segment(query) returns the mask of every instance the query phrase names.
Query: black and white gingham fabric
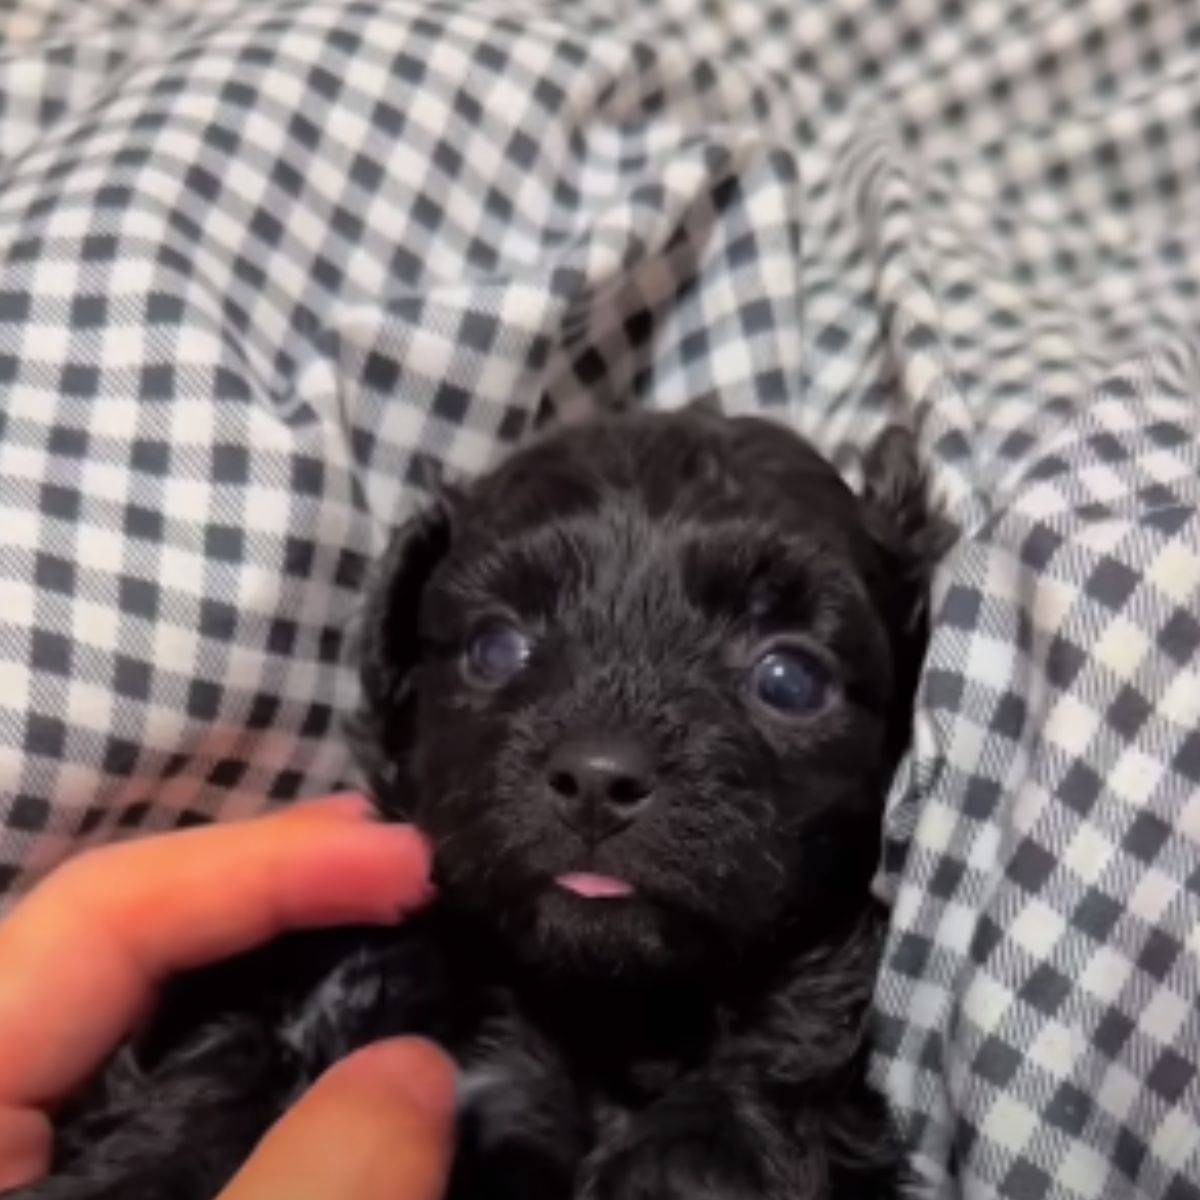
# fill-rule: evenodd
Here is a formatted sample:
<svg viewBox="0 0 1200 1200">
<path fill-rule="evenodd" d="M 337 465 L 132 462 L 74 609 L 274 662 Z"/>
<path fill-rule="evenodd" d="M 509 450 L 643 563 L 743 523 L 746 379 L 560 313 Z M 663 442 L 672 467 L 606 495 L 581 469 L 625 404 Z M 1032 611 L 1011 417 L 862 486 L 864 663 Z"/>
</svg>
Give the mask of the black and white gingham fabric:
<svg viewBox="0 0 1200 1200">
<path fill-rule="evenodd" d="M 913 755 L 893 793 L 882 886 L 895 922 L 879 996 L 879 1074 L 940 1199 L 1193 1200 L 1200 1195 L 1200 301 L 1200 9 L 1195 0 L 132 0 L 7 0 L 0 16 L 0 887 L 9 897 L 82 842 L 256 809 L 348 778 L 336 720 L 353 696 L 344 650 L 364 566 L 435 470 L 473 471 L 537 423 L 600 405 L 673 404 L 713 392 L 732 410 L 772 409 L 842 454 L 891 414 L 912 422 L 965 537 L 944 566 Z"/>
</svg>

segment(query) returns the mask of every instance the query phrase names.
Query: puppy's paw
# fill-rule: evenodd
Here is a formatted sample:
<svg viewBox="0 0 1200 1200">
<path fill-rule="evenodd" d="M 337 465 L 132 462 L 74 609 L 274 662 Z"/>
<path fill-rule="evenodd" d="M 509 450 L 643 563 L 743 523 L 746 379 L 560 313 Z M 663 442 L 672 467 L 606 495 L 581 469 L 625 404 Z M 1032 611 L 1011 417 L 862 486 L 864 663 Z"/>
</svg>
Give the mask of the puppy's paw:
<svg viewBox="0 0 1200 1200">
<path fill-rule="evenodd" d="M 579 1200 L 771 1200 L 768 1173 L 750 1133 L 729 1097 L 714 1089 L 690 1088 L 664 1099 L 632 1120 L 618 1144 L 603 1148 L 586 1169 Z"/>
</svg>

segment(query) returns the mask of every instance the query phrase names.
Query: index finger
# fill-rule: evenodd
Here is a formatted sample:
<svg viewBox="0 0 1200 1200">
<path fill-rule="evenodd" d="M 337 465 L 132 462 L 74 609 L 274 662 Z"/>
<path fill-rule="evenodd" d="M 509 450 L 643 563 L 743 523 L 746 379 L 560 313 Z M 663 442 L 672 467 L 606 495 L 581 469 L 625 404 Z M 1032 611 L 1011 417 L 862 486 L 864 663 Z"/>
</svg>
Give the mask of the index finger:
<svg viewBox="0 0 1200 1200">
<path fill-rule="evenodd" d="M 389 923 L 428 899 L 429 854 L 423 839 L 411 828 L 375 823 L 362 799 L 346 796 L 296 807 L 255 820 L 190 830 L 88 852 L 49 876 L 0 925 L 0 1105 L 38 1107 L 54 1102 L 83 1080 L 130 1029 L 158 984 L 166 974 L 236 954 L 288 929 L 352 922 Z"/>
</svg>

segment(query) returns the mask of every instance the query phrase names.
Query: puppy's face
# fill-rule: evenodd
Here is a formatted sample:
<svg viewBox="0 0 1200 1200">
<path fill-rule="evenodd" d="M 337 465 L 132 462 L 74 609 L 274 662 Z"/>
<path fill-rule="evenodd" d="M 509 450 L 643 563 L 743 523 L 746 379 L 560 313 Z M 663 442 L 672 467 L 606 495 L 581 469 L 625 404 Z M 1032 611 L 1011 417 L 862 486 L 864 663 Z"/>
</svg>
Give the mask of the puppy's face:
<svg viewBox="0 0 1200 1200">
<path fill-rule="evenodd" d="M 516 455 L 468 491 L 400 532 L 388 556 L 370 609 L 363 667 L 367 722 L 383 802 L 429 832 L 445 899 L 484 923 L 518 956 L 549 970 L 623 974 L 713 968 L 786 932 L 819 939 L 863 905 L 877 854 L 880 810 L 910 697 L 920 601 L 933 542 L 909 440 L 901 434 L 884 439 L 867 465 L 869 486 L 860 500 L 801 438 L 762 420 L 729 420 L 695 413 L 630 417 L 565 430 Z"/>
</svg>

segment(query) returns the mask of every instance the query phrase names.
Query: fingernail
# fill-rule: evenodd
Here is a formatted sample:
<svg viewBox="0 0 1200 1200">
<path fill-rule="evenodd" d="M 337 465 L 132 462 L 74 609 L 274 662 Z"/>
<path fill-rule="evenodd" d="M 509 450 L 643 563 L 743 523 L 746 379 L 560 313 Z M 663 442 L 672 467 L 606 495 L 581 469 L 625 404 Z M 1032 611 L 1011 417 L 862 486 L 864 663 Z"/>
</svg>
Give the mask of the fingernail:
<svg viewBox="0 0 1200 1200">
<path fill-rule="evenodd" d="M 427 880 L 407 896 L 397 909 L 397 917 L 401 920 L 407 919 L 430 906 L 438 897 L 438 888 Z"/>
<path fill-rule="evenodd" d="M 341 1063 L 341 1070 L 366 1071 L 386 1081 L 388 1086 L 399 1091 L 414 1105 L 440 1122 L 453 1114 L 458 1075 L 457 1067 L 445 1052 L 425 1039 L 417 1038 L 402 1038 L 389 1043 L 376 1043 L 356 1052 Z"/>
<path fill-rule="evenodd" d="M 363 793 L 360 797 L 364 806 L 364 819 L 377 823 L 389 823 L 389 818 L 376 797 Z"/>
<path fill-rule="evenodd" d="M 373 813 L 374 809 L 367 797 L 357 792 L 345 792 L 314 798 L 300 800 L 275 811 L 275 813 L 301 819 L 307 816 L 312 816 L 324 819 L 334 818 L 356 820 L 363 820 Z"/>
<path fill-rule="evenodd" d="M 435 1054 L 449 1070 L 450 1077 L 448 1089 L 441 1079 L 431 1075 L 427 1066 L 409 1076 L 406 1085 L 407 1094 L 422 1110 L 439 1121 L 452 1118 L 455 1111 L 455 1098 L 458 1088 L 459 1073 L 457 1065 L 440 1049 Z"/>
<path fill-rule="evenodd" d="M 371 820 L 380 820 L 379 810 L 370 796 L 365 793 L 356 791 L 345 793 L 345 799 L 348 808 L 354 811 L 364 819 Z"/>
</svg>

